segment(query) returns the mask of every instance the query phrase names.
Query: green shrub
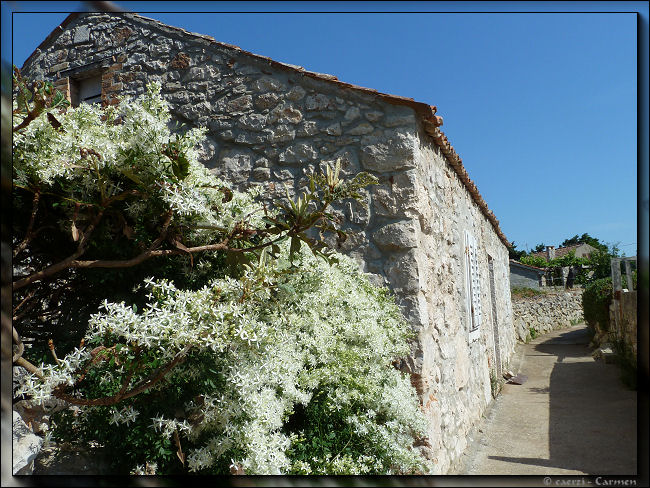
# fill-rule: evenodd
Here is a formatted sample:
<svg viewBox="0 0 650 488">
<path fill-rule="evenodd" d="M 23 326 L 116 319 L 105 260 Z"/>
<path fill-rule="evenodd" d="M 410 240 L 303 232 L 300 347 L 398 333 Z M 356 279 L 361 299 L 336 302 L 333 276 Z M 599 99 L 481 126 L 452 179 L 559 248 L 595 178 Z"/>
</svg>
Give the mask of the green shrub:
<svg viewBox="0 0 650 488">
<path fill-rule="evenodd" d="M 612 282 L 611 278 L 603 278 L 593 282 L 586 287 L 582 297 L 582 302 L 585 321 L 590 328 L 594 329 L 597 322 L 603 330 L 609 330 L 609 308 L 612 298 Z"/>
<path fill-rule="evenodd" d="M 621 380 L 626 386 L 632 390 L 637 390 L 637 368 L 636 359 L 632 351 L 626 342 L 621 339 L 617 339 L 613 344 L 616 355 L 616 361 L 620 368 L 620 376 Z"/>
</svg>

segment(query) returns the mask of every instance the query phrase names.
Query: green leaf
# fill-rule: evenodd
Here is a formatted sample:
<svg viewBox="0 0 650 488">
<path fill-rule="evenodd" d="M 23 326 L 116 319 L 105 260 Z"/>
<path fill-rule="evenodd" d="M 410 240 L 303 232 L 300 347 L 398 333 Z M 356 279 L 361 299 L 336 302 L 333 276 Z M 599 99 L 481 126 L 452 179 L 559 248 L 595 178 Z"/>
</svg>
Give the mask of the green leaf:
<svg viewBox="0 0 650 488">
<path fill-rule="evenodd" d="M 140 185 L 142 184 L 142 180 L 129 169 L 125 168 L 118 168 L 118 170 L 128 178 L 134 182 Z"/>
<path fill-rule="evenodd" d="M 64 94 L 58 91 L 57 91 L 54 97 L 53 102 L 53 107 L 55 107 L 62 103 L 65 99 Z"/>
<path fill-rule="evenodd" d="M 301 245 L 301 240 L 297 237 L 295 236 L 291 238 L 290 250 L 290 254 L 289 258 L 292 263 L 293 261 L 295 252 L 299 252 Z"/>
<path fill-rule="evenodd" d="M 189 172 L 189 162 L 187 158 L 184 154 L 179 154 L 177 158 L 175 159 L 170 158 L 172 162 L 172 170 L 175 176 L 179 179 L 184 179 L 188 176 Z"/>
</svg>

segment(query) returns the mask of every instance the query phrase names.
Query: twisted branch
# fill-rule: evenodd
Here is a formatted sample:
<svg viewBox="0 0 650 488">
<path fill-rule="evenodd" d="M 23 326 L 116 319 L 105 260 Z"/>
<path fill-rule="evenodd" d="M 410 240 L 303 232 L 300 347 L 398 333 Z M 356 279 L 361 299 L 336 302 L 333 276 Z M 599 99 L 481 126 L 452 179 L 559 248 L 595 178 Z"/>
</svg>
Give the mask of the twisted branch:
<svg viewBox="0 0 650 488">
<path fill-rule="evenodd" d="M 130 372 L 118 393 L 112 396 L 95 399 L 78 398 L 66 393 L 67 385 L 63 384 L 55 388 L 53 392 L 54 396 L 71 404 L 85 406 L 107 406 L 115 404 L 145 391 L 152 387 L 163 379 L 174 367 L 185 359 L 187 352 L 191 349 L 192 345 L 187 345 L 177 354 L 172 361 L 162 368 L 155 372 L 147 378 L 136 385 L 130 391 L 125 392 L 134 372 Z"/>
</svg>

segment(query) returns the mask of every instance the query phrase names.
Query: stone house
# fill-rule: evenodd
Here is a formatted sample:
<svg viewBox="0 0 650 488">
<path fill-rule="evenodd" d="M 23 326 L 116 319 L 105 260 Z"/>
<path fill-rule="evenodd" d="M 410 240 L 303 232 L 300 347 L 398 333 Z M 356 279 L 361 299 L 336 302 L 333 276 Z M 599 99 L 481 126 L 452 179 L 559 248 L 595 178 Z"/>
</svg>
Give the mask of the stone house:
<svg viewBox="0 0 650 488">
<path fill-rule="evenodd" d="M 546 246 L 546 250 L 533 253 L 529 255 L 543 258 L 548 261 L 565 256 L 574 251 L 576 258 L 587 258 L 597 249 L 590 245 L 583 242 L 578 244 L 556 248 L 553 246 Z M 546 283 L 550 286 L 565 286 L 570 272 L 570 267 L 566 266 L 554 272 L 551 270 L 547 270 Z"/>
<path fill-rule="evenodd" d="M 365 206 L 349 201 L 339 208 L 346 230 L 354 232 L 338 249 L 356 258 L 374 284 L 390 286 L 418 336 L 412 345 L 412 353 L 399 367 L 410 373 L 429 421 L 428 437 L 418 448 L 435 463 L 437 473 L 445 474 L 467 445 L 467 435 L 492 400 L 492 382 L 508 364 L 515 346 L 510 289 L 508 242 L 444 133 L 435 106 L 341 82 L 334 76 L 316 73 L 241 50 L 233 46 L 131 13 L 73 13 L 48 36 L 22 67 L 27 78 L 52 80 L 75 104 L 83 101 L 113 104 L 117 95 L 134 96 L 144 92 L 147 81 L 158 80 L 174 118 L 188 126 L 205 126 L 210 130 L 202 151 L 204 164 L 239 187 L 261 184 L 269 197 L 283 193 L 285 183 L 297 194 L 310 170 L 341 157 L 344 175 L 366 170 L 378 177 L 380 183 L 365 190 Z"/>
<path fill-rule="evenodd" d="M 546 273 L 545 269 L 524 264 L 512 259 L 510 261 L 510 287 L 537 288 L 545 286 L 546 279 L 545 277 Z"/>
<path fill-rule="evenodd" d="M 556 248 L 553 246 L 546 246 L 546 250 L 529 254 L 533 256 L 541 257 L 549 261 L 553 259 L 562 257 L 574 251 L 576 257 L 588 257 L 592 252 L 596 250 L 593 246 L 585 243 L 579 243 L 579 244 L 563 247 Z"/>
</svg>

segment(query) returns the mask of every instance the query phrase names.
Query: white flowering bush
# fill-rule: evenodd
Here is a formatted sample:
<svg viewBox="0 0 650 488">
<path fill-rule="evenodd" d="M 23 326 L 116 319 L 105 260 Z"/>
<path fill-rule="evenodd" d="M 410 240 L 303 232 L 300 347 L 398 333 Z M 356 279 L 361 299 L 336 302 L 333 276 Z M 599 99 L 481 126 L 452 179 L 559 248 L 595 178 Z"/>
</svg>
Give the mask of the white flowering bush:
<svg viewBox="0 0 650 488">
<path fill-rule="evenodd" d="M 77 221 L 90 220 L 95 213 L 110 208 L 123 213 L 123 230 L 141 238 L 143 243 L 150 245 L 156 235 L 150 235 L 148 240 L 135 228 L 160 219 L 162 210 L 173 214 L 169 226 L 173 229 L 188 229 L 182 236 L 194 245 L 211 242 L 233 231 L 236 224 L 246 223 L 251 227 L 260 227 L 262 215 L 254 202 L 255 192 L 232 192 L 228 183 L 215 177 L 197 159 L 197 145 L 205 137 L 206 129 L 193 129 L 182 135 L 172 133 L 169 128 L 171 118 L 166 103 L 160 96 L 160 84 L 151 82 L 145 95 L 135 100 L 123 99 L 119 105 L 106 107 L 84 104 L 53 115 L 38 117 L 22 130 L 15 132 L 13 159 L 15 188 L 43 194 L 57 193 L 70 215 L 72 224 L 77 227 Z M 15 103 L 15 122 L 20 122 L 22 114 Z"/>
<path fill-rule="evenodd" d="M 422 459 L 412 448 L 414 437 L 422 435 L 425 425 L 410 378 L 391 367 L 391 360 L 407 354 L 408 328 L 388 292 L 370 285 L 352 260 L 341 255 L 339 263 L 333 265 L 305 250 L 298 252 L 291 265 L 286 245 L 277 260 L 264 260 L 248 268 L 241 279 L 219 278 L 197 291 L 180 290 L 167 281 L 147 281 L 150 303 L 139 313 L 122 303 L 107 302 L 90 321 L 84 347 L 68 355 L 41 380 L 34 377 L 25 389 L 37 398 L 46 398 L 69 385 L 78 385 L 71 394 L 80 400 L 101 394 L 109 396 L 143 381 L 152 371 L 186 351 L 185 360 L 151 388 L 116 405 L 83 406 L 81 414 L 57 421 L 66 424 L 69 437 L 93 438 L 102 425 L 103 441 L 129 453 L 125 458 L 139 465 L 156 463 L 160 469 L 181 470 L 184 462 L 189 472 L 223 474 L 235 466 L 250 474 L 376 474 L 426 472 Z M 97 352 L 95 344 L 114 344 L 102 360 L 96 360 L 107 349 Z M 148 366 L 134 372 L 132 353 Z M 90 374 L 79 367 L 96 358 Z"/>
<path fill-rule="evenodd" d="M 412 444 L 424 432 L 424 420 L 410 379 L 390 364 L 408 353 L 409 330 L 388 291 L 371 286 L 352 259 L 337 255 L 305 233 L 312 228 L 341 233 L 327 206 L 344 198 L 359 198 L 358 189 L 376 180 L 363 173 L 345 182 L 338 177 L 339 167 L 311 177 L 303 196 L 268 209 L 257 202 L 255 192 L 240 193 L 215 177 L 198 162 L 196 148 L 205 133 L 200 128 L 176 135 L 169 130 L 170 115 L 155 83 L 143 97 L 111 107 L 86 106 L 68 108 L 46 83 L 20 93 L 14 105 L 14 189 L 21 216 L 13 251 L 18 265 L 27 271 L 14 280 L 15 362 L 31 371 L 15 394 L 38 404 L 54 397 L 75 406 L 55 416 L 50 435 L 55 441 L 98 442 L 111 453 L 116 472 L 140 474 L 200 473 L 205 474 L 353 474 L 426 473 L 428 468 Z M 82 334 L 56 355 L 52 341 L 46 361 L 26 353 L 19 335 L 30 335 L 29 316 L 48 312 L 58 328 L 64 329 L 75 321 L 84 323 Z M 88 313 L 63 313 L 61 303 L 83 304 Z"/>
</svg>

